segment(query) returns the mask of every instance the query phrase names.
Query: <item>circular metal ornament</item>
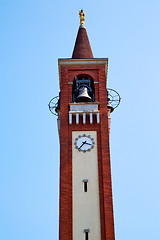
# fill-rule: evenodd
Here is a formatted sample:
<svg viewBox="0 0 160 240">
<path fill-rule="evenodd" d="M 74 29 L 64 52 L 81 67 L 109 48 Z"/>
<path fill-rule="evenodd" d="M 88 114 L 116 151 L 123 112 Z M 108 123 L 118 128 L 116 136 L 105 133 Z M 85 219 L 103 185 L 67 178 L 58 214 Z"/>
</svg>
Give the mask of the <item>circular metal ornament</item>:
<svg viewBox="0 0 160 240">
<path fill-rule="evenodd" d="M 57 114 L 56 109 L 58 106 L 58 104 L 59 96 L 54 96 L 56 97 L 53 97 L 50 101 L 48 105 L 49 107 L 50 112 L 55 115 L 58 116 L 58 112 Z"/>
<path fill-rule="evenodd" d="M 107 101 L 108 105 L 109 105 L 114 109 L 118 107 L 120 103 L 121 99 L 121 98 L 118 92 L 113 89 L 107 88 Z"/>
<path fill-rule="evenodd" d="M 79 135 L 75 140 L 74 144 L 76 149 L 79 151 L 81 151 L 85 153 L 85 152 L 90 151 L 91 151 L 92 148 L 94 148 L 94 144 L 95 144 L 94 140 L 95 139 L 90 136 L 91 135 L 82 134 L 84 135 Z"/>
</svg>

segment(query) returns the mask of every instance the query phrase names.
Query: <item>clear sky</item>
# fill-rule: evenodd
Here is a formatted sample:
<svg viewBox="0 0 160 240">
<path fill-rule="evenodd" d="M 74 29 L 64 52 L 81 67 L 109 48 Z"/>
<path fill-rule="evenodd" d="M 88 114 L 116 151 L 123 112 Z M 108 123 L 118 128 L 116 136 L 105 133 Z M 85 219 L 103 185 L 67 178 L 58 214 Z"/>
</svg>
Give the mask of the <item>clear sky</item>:
<svg viewBox="0 0 160 240">
<path fill-rule="evenodd" d="M 112 114 L 111 139 L 110 137 L 114 211 L 116 240 L 160 240 L 160 159 L 159 155 L 160 145 L 160 73 L 160 2 L 156 0 L 112 1 L 106 0 L 68 1 L 62 0 L 56 1 L 52 0 L 0 0 L 0 69 L 1 91 L 0 97 L 1 101 L 0 160 L 0 240 L 52 240 L 58 239 L 58 206 L 59 162 L 59 143 L 56 119 L 48 110 L 48 102 L 54 96 L 58 95 L 59 89 L 58 64 L 58 58 L 70 58 L 72 53 L 79 25 L 79 11 L 82 7 L 86 15 L 86 26 L 93 53 L 96 58 L 109 57 L 108 87 L 116 89 L 120 93 L 122 100 L 120 105 Z"/>
</svg>

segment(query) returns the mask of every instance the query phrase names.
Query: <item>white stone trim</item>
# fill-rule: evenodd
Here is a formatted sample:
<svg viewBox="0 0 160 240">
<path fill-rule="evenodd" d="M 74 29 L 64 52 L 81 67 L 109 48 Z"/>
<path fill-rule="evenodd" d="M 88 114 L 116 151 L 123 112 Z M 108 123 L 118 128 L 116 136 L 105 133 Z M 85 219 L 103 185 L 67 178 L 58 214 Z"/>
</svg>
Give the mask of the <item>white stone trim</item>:
<svg viewBox="0 0 160 240">
<path fill-rule="evenodd" d="M 94 123 L 93 122 L 93 114 L 94 113 L 90 112 L 90 124 Z"/>
<path fill-rule="evenodd" d="M 79 124 L 79 113 L 76 113 L 76 124 Z"/>
<path fill-rule="evenodd" d="M 86 124 L 86 120 L 88 116 L 89 117 L 89 121 L 91 125 L 93 122 L 93 115 L 96 115 L 97 120 L 97 124 L 101 123 L 100 122 L 100 112 L 99 110 L 97 111 L 90 111 L 92 112 L 88 111 L 69 111 L 69 124 L 73 124 L 72 123 L 73 116 L 76 116 L 76 122 L 77 126 L 79 124 L 79 120 L 80 116 L 82 116 L 83 122 L 83 124 Z"/>
<path fill-rule="evenodd" d="M 72 220 L 73 240 L 84 240 L 85 235 L 88 231 L 89 240 L 101 240 L 101 230 L 100 213 L 99 190 L 98 160 L 97 137 L 97 131 L 72 131 L 72 204 L 73 202 L 72 209 Z M 77 150 L 75 144 L 75 140 L 78 136 L 84 134 L 89 135 L 93 138 L 95 143 L 94 147 L 91 151 L 83 152 Z M 87 188 L 87 192 L 84 192 L 84 184 L 88 179 Z"/>
<path fill-rule="evenodd" d="M 80 112 L 84 111 L 82 112 L 94 111 L 98 111 L 98 105 L 100 104 L 96 103 L 93 102 L 89 104 L 85 103 L 72 103 L 68 104 L 70 105 L 70 111 L 75 111 Z"/>
<path fill-rule="evenodd" d="M 91 59 L 77 59 L 79 60 L 75 59 L 58 59 L 58 65 L 60 66 L 67 65 L 71 65 L 75 66 L 80 65 L 104 65 L 108 64 L 108 58 L 95 58 Z"/>
<path fill-rule="evenodd" d="M 97 122 L 99 125 L 100 121 L 100 113 L 97 113 Z"/>
<path fill-rule="evenodd" d="M 69 124 L 72 124 L 72 113 L 69 113 Z"/>
<path fill-rule="evenodd" d="M 83 124 L 87 123 L 86 122 L 86 113 L 83 113 Z"/>
</svg>

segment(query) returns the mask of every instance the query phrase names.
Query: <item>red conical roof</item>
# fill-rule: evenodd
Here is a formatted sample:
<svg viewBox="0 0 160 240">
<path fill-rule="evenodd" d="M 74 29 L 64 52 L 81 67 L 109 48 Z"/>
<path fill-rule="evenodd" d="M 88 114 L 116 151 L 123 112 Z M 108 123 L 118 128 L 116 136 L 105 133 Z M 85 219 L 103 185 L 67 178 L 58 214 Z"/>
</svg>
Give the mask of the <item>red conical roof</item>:
<svg viewBox="0 0 160 240">
<path fill-rule="evenodd" d="M 82 23 L 79 28 L 75 44 L 72 56 L 72 59 L 83 59 L 94 58 L 93 55 L 90 44 L 87 33 L 85 26 Z"/>
</svg>

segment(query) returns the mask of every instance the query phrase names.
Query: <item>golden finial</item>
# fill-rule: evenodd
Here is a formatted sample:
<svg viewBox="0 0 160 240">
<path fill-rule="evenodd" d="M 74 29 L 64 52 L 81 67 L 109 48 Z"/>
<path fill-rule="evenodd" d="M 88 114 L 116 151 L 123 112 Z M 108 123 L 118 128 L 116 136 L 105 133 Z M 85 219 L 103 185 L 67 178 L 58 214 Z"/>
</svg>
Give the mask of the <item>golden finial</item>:
<svg viewBox="0 0 160 240">
<path fill-rule="evenodd" d="M 83 9 L 79 12 L 80 20 L 80 25 L 83 24 L 84 26 L 85 15 L 83 11 Z"/>
</svg>

